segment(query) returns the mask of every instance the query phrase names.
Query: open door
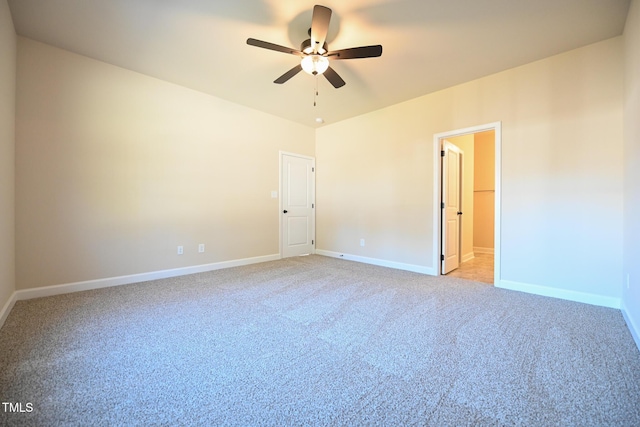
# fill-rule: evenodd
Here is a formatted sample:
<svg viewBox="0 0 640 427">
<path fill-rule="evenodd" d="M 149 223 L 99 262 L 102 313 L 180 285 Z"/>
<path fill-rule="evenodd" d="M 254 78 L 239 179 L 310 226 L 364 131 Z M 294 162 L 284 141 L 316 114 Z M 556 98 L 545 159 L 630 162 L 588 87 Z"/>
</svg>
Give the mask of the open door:
<svg viewBox="0 0 640 427">
<path fill-rule="evenodd" d="M 441 161 L 442 180 L 441 203 L 442 208 L 441 223 L 442 230 L 441 235 L 441 270 L 442 274 L 446 274 L 459 267 L 461 246 L 461 197 L 462 193 L 461 188 L 462 181 L 461 176 L 463 156 L 463 152 L 456 146 L 445 140 L 442 142 Z"/>
</svg>

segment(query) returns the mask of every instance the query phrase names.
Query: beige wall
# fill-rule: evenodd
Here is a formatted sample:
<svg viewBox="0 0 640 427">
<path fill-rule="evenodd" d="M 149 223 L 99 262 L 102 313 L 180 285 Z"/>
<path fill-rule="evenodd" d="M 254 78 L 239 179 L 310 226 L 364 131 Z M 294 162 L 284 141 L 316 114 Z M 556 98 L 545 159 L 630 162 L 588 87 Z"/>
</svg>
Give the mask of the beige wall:
<svg viewBox="0 0 640 427">
<path fill-rule="evenodd" d="M 14 187 L 15 170 L 14 166 L 15 132 L 16 47 L 16 36 L 8 5 L 6 0 L 0 0 L 0 312 L 15 290 L 15 262 L 14 215 L 15 200 Z"/>
<path fill-rule="evenodd" d="M 623 70 L 622 39 L 618 37 L 454 87 L 319 129 L 316 140 L 316 154 L 318 167 L 317 198 L 318 205 L 317 240 L 319 249 L 434 268 L 433 237 L 433 134 L 499 121 L 502 122 L 501 280 L 614 298 L 621 297 L 622 247 L 622 128 Z M 360 237 L 367 238 L 367 246 L 361 249 L 357 242 Z"/>
<path fill-rule="evenodd" d="M 475 151 L 474 162 L 475 166 L 474 171 L 474 231 L 473 241 L 474 251 L 487 252 L 493 252 L 495 246 L 494 242 L 495 204 L 495 131 L 491 131 L 481 132 L 474 134 L 474 141 Z"/>
<path fill-rule="evenodd" d="M 639 0 L 633 0 L 630 9 L 624 33 L 625 51 L 625 90 L 624 109 L 625 125 L 624 139 L 625 177 L 624 200 L 624 274 L 622 280 L 624 292 L 623 303 L 627 317 L 635 334 L 636 342 L 640 348 L 640 4 Z M 629 279 L 628 289 L 626 283 L 627 275 Z"/>
<path fill-rule="evenodd" d="M 455 145 L 463 151 L 462 191 L 462 203 L 461 210 L 463 213 L 461 221 L 461 259 L 463 262 L 474 257 L 473 249 L 474 245 L 474 219 L 475 215 L 474 208 L 474 167 L 475 163 L 474 146 L 474 134 L 470 134 L 457 137 L 447 138 L 448 141 Z"/>
<path fill-rule="evenodd" d="M 17 185 L 17 287 L 21 289 L 96 279 L 275 254 L 279 253 L 278 200 L 271 198 L 271 191 L 279 188 L 279 150 L 314 155 L 314 130 L 210 96 L 23 38 L 18 39 L 18 76 L 16 173 Z M 205 254 L 196 253 L 199 242 L 207 245 Z M 177 245 L 184 245 L 184 255 L 176 256 Z"/>
</svg>

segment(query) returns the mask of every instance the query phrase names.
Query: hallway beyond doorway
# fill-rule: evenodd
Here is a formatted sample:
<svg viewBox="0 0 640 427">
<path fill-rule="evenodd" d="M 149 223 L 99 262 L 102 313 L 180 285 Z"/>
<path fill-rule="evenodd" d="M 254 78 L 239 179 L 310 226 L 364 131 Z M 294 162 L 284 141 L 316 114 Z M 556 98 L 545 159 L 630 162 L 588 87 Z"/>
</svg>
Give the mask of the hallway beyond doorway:
<svg viewBox="0 0 640 427">
<path fill-rule="evenodd" d="M 461 263 L 457 269 L 450 272 L 445 276 L 454 277 L 486 283 L 493 285 L 494 283 L 494 254 L 477 253 L 471 260 Z"/>
</svg>

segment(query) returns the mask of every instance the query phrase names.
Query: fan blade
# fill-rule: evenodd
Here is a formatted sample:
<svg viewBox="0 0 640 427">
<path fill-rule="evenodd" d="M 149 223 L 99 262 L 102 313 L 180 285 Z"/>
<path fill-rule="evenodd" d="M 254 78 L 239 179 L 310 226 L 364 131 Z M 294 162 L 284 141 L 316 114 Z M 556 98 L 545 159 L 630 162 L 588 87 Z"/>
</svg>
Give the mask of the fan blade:
<svg viewBox="0 0 640 427">
<path fill-rule="evenodd" d="M 318 53 L 318 49 L 322 48 L 325 42 L 328 31 L 332 13 L 331 9 L 320 5 L 315 5 L 313 11 L 311 30 L 311 44 L 314 53 Z"/>
<path fill-rule="evenodd" d="M 328 56 L 333 60 L 350 59 L 364 58 L 377 57 L 381 56 L 382 52 L 382 45 L 373 45 L 371 46 L 367 46 L 344 49 L 330 52 Z"/>
<path fill-rule="evenodd" d="M 298 65 L 294 67 L 275 80 L 274 83 L 278 84 L 282 84 L 284 83 L 297 74 L 303 69 L 299 63 Z"/>
<path fill-rule="evenodd" d="M 326 71 L 323 73 L 326 78 L 335 88 L 339 88 L 345 85 L 346 84 L 344 80 L 330 67 L 328 67 Z"/>
<path fill-rule="evenodd" d="M 262 48 L 276 51 L 294 55 L 299 56 L 303 56 L 303 53 L 299 50 L 283 46 L 267 42 L 251 38 L 247 38 L 247 44 L 250 45 Z"/>
</svg>

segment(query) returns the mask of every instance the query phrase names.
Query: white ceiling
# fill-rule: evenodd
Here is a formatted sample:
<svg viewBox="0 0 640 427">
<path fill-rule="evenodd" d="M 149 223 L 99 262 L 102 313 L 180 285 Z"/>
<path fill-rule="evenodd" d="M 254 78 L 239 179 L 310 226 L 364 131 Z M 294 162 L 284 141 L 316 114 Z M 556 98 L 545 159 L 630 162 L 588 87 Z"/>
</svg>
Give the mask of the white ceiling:
<svg viewBox="0 0 640 427">
<path fill-rule="evenodd" d="M 302 72 L 281 86 L 272 81 L 298 63 L 295 56 L 248 46 L 245 40 L 250 37 L 295 48 L 307 37 L 314 0 L 9 0 L 16 31 L 20 35 L 125 68 L 181 85 L 313 127 L 317 116 L 332 123 L 494 73 L 622 34 L 630 0 L 317 0 L 334 11 L 327 40 L 330 50 L 373 44 L 383 44 L 383 55 L 379 58 L 333 61 L 332 66 L 348 84 L 336 90 L 322 76 L 318 80 L 318 106 L 313 106 L 315 78 Z"/>
</svg>

